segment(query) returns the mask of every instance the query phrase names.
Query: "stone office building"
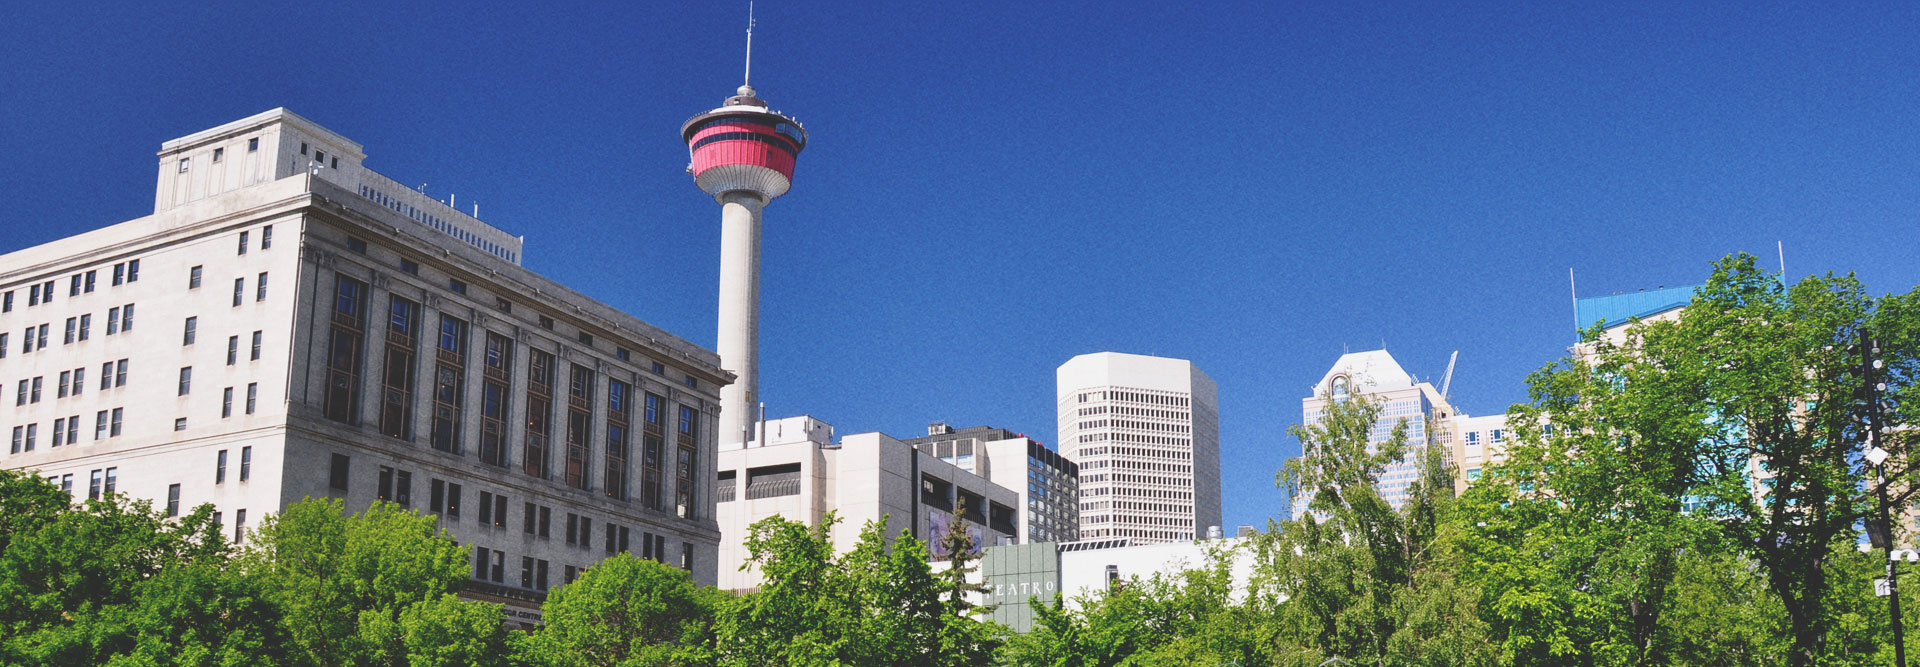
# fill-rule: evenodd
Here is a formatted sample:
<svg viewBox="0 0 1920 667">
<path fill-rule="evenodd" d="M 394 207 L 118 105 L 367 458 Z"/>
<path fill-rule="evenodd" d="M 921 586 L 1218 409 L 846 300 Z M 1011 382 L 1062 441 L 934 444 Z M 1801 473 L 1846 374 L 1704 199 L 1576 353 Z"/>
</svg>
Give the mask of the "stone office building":
<svg viewBox="0 0 1920 667">
<path fill-rule="evenodd" d="M 609 554 L 626 551 L 688 569 L 699 583 L 715 584 L 719 533 L 714 517 L 715 424 L 719 387 L 731 380 L 715 354 L 520 267 L 523 240 L 363 167 L 361 146 L 282 108 L 164 143 L 153 214 L 0 256 L 0 381 L 15 394 L 0 406 L 0 428 L 12 433 L 5 467 L 34 470 L 82 499 L 114 492 L 149 499 L 169 513 L 210 502 L 237 541 L 266 513 L 308 497 L 340 497 L 355 512 L 381 498 L 437 516 L 456 539 L 473 547 L 472 596 L 508 603 L 521 619 L 536 615 L 543 594 Z"/>
</svg>

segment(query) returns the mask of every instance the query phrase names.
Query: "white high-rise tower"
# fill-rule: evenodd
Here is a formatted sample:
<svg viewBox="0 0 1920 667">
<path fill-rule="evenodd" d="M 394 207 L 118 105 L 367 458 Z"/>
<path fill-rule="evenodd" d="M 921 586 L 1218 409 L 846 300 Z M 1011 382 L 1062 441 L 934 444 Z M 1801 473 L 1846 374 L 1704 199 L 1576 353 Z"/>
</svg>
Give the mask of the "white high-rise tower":
<svg viewBox="0 0 1920 667">
<path fill-rule="evenodd" d="M 1080 467 L 1080 539 L 1129 537 L 1136 543 L 1186 541 L 1205 536 L 1209 528 L 1221 525 L 1221 505 L 1217 386 L 1190 361 L 1108 352 L 1076 356 L 1057 369 L 1058 449 Z"/>
<path fill-rule="evenodd" d="M 736 374 L 736 381 L 722 389 L 718 436 L 721 449 L 742 447 L 750 440 L 757 398 L 757 344 L 761 210 L 767 203 L 789 190 L 797 156 L 806 144 L 806 133 L 796 121 L 770 109 L 749 84 L 744 84 L 721 107 L 693 117 L 683 125 L 682 135 L 690 150 L 690 170 L 698 186 L 722 205 L 722 224 L 717 349 L 723 368 Z M 751 27 L 748 40 L 750 57 Z"/>
</svg>

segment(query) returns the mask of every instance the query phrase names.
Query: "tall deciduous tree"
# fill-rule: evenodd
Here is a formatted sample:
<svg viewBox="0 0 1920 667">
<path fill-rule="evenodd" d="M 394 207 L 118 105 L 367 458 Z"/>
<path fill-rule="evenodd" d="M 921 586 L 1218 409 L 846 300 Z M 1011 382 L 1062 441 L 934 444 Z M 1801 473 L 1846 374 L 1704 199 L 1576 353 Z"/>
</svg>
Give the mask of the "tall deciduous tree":
<svg viewBox="0 0 1920 667">
<path fill-rule="evenodd" d="M 557 667 L 640 667 L 712 664 L 713 611 L 726 597 L 713 589 L 699 589 L 685 571 L 623 553 L 592 566 L 575 581 L 551 592 L 543 608 L 543 625 L 527 638 L 525 656 L 533 663 Z"/>
</svg>

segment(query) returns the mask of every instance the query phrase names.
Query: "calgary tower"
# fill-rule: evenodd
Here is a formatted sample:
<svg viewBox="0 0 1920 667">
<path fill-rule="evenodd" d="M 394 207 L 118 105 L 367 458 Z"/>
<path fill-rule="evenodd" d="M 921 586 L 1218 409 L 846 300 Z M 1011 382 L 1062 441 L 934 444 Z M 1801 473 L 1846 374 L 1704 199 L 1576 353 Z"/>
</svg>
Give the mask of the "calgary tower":
<svg viewBox="0 0 1920 667">
<path fill-rule="evenodd" d="M 794 120 L 770 109 L 765 101 L 757 97 L 750 83 L 752 25 L 750 20 L 747 44 L 747 79 L 720 107 L 695 116 L 682 125 L 682 136 L 689 148 L 694 183 L 721 204 L 721 250 L 717 345 L 722 367 L 736 374 L 736 382 L 723 388 L 718 443 L 722 449 L 742 447 L 752 438 L 753 411 L 757 401 L 757 354 L 761 213 L 765 204 L 789 191 L 798 153 L 806 146 L 806 131 Z"/>
</svg>

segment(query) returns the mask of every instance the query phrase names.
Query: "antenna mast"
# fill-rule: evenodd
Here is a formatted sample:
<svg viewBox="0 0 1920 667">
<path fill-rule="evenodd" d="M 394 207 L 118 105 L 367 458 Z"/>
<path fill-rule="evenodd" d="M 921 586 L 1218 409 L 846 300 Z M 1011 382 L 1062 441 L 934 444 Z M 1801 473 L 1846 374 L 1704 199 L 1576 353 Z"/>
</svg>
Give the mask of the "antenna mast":
<svg viewBox="0 0 1920 667">
<path fill-rule="evenodd" d="M 753 4 L 750 0 L 749 7 L 749 25 L 747 29 L 745 72 L 743 79 L 743 85 L 750 86 L 751 61 L 752 32 L 754 25 L 753 8 Z"/>
</svg>

